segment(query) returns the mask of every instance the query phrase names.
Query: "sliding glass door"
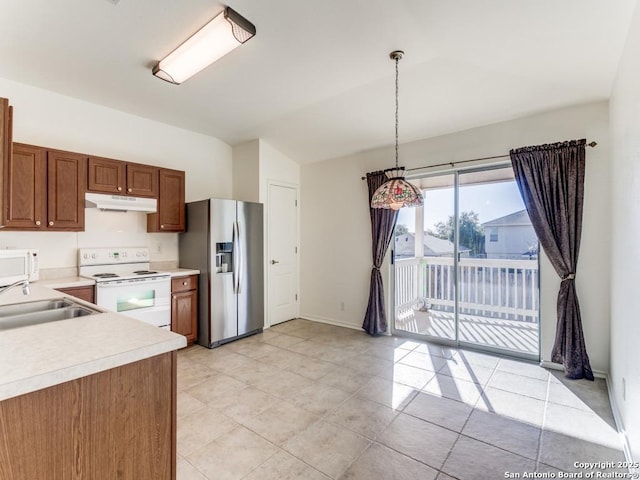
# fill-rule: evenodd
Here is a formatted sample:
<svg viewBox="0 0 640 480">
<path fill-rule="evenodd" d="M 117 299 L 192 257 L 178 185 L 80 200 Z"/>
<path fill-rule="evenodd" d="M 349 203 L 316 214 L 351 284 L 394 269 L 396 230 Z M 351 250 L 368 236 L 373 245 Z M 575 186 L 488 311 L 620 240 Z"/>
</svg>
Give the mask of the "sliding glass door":
<svg viewBox="0 0 640 480">
<path fill-rule="evenodd" d="M 476 348 L 527 358 L 539 358 L 538 242 L 521 199 L 510 166 L 500 168 L 469 170 L 426 177 L 412 180 L 422 189 L 425 199 L 424 208 L 400 210 L 394 241 L 394 268 L 395 332 L 415 335 L 439 342 Z"/>
</svg>

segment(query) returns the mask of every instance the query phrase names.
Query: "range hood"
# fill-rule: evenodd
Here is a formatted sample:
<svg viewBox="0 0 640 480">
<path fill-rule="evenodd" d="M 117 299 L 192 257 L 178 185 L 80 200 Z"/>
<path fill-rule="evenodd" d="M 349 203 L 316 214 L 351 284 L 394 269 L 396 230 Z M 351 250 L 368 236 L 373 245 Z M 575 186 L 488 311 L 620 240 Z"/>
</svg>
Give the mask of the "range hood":
<svg viewBox="0 0 640 480">
<path fill-rule="evenodd" d="M 150 213 L 157 213 L 157 199 L 116 195 L 89 193 L 85 193 L 85 208 L 96 208 L 107 211 L 134 211 Z"/>
</svg>

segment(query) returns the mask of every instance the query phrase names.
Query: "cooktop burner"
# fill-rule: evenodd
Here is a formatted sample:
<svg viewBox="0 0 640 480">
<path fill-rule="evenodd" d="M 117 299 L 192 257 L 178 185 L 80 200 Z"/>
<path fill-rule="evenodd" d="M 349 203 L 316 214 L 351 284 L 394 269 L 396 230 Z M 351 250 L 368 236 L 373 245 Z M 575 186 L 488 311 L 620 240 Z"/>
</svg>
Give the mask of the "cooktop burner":
<svg viewBox="0 0 640 480">
<path fill-rule="evenodd" d="M 93 275 L 93 276 L 99 278 L 111 278 L 118 277 L 120 276 L 114 273 L 98 273 Z"/>
<path fill-rule="evenodd" d="M 139 271 L 135 271 L 131 272 L 134 274 L 141 275 L 155 274 L 159 272 L 156 271 L 144 270 L 137 270 Z"/>
</svg>

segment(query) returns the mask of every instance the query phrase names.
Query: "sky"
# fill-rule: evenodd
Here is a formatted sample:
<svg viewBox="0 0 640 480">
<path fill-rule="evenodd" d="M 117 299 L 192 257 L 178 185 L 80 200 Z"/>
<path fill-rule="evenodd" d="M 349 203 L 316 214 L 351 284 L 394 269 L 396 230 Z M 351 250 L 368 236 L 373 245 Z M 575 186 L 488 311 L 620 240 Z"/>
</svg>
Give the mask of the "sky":
<svg viewBox="0 0 640 480">
<path fill-rule="evenodd" d="M 472 210 L 479 215 L 480 224 L 521 210 L 525 208 L 516 184 L 513 180 L 507 182 L 462 186 L 460 190 L 460 212 Z M 454 209 L 454 188 L 433 189 L 423 192 L 425 196 L 425 230 L 433 229 L 435 224 L 440 221 L 446 222 L 449 216 L 453 215 Z M 415 208 L 405 208 L 400 210 L 397 224 L 405 224 L 411 233 L 415 231 Z"/>
</svg>

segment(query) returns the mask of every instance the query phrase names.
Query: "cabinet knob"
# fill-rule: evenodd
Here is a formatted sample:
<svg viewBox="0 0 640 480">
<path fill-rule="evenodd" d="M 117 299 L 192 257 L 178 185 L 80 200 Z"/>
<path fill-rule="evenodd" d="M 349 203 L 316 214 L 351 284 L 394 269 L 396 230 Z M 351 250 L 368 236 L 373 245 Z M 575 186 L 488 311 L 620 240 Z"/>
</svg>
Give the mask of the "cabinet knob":
<svg viewBox="0 0 640 480">
<path fill-rule="evenodd" d="M 38 226 L 40 226 L 41 225 L 41 221 L 37 220 L 36 222 L 35 220 L 35 225 Z"/>
<path fill-rule="evenodd" d="M 120 186 L 118 186 L 117 189 L 118 191 L 122 191 L 122 187 Z"/>
<path fill-rule="evenodd" d="M 163 229 L 166 227 L 164 225 L 160 225 L 160 228 Z"/>
<path fill-rule="evenodd" d="M 174 301 L 177 297 L 175 295 L 171 297 L 174 299 Z"/>
<path fill-rule="evenodd" d="M 49 225 L 52 226 L 54 225 L 54 222 L 53 221 L 49 221 Z"/>
<path fill-rule="evenodd" d="M 129 193 L 132 192 L 132 188 L 128 188 L 128 190 L 127 190 Z"/>
<path fill-rule="evenodd" d="M 182 284 L 183 286 L 187 286 L 188 284 L 188 282 L 187 281 L 183 281 Z"/>
</svg>

